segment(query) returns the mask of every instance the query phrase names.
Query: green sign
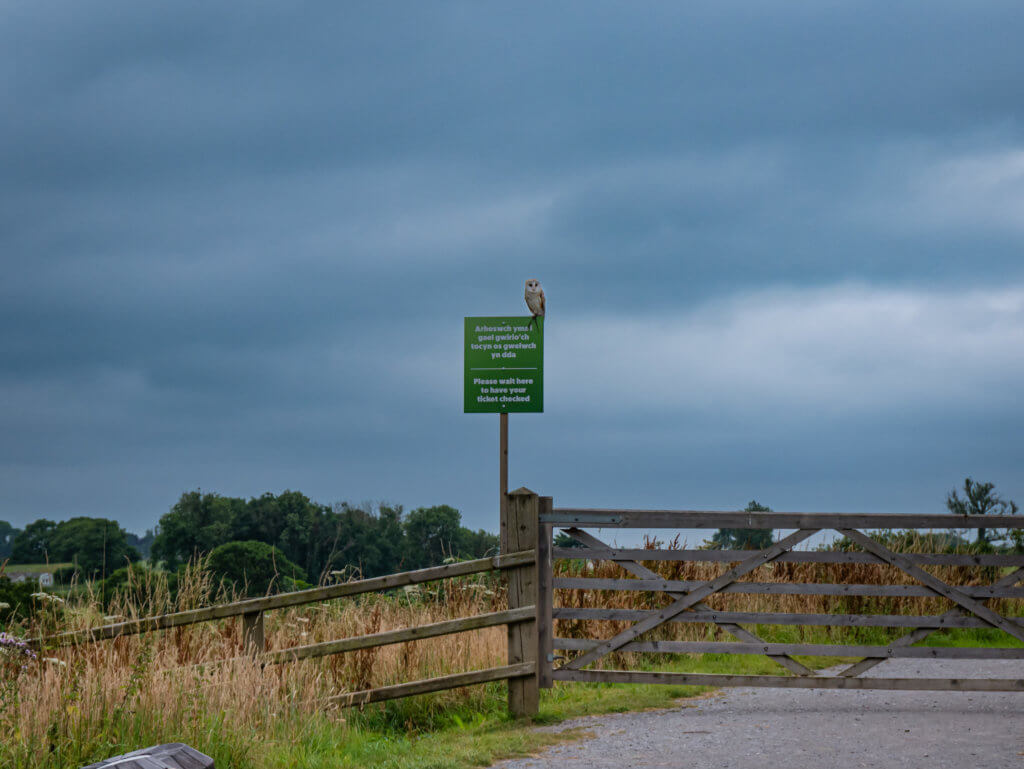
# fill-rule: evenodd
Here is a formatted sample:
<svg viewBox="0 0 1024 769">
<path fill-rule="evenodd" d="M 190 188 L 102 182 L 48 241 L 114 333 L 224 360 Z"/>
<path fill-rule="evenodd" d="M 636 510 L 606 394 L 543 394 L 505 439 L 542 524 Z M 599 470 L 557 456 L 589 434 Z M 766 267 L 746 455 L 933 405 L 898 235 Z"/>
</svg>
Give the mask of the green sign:
<svg viewBox="0 0 1024 769">
<path fill-rule="evenodd" d="M 469 413 L 522 413 L 543 412 L 543 319 L 532 320 L 530 316 L 520 317 L 465 317 L 465 345 L 464 412 Z"/>
</svg>

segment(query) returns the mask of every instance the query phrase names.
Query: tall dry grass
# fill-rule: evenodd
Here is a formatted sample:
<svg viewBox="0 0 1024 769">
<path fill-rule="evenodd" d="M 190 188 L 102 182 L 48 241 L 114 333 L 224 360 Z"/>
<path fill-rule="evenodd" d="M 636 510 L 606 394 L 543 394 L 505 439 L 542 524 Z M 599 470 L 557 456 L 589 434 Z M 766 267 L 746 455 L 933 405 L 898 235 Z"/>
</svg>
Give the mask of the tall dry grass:
<svg viewBox="0 0 1024 769">
<path fill-rule="evenodd" d="M 326 696 L 466 670 L 506 664 L 505 629 L 500 627 L 267 667 L 242 657 L 241 620 L 235 618 L 46 651 L 27 671 L 4 671 L 16 685 L 6 687 L 0 705 L 0 767 L 75 767 L 141 745 L 173 741 L 215 747 L 225 766 L 261 766 L 267 742 L 302 740 L 310 724 L 329 722 L 344 731 L 349 713 L 324 706 Z M 507 603 L 503 588 L 491 575 L 477 575 L 381 596 L 371 595 L 355 600 L 337 600 L 265 613 L 267 649 L 278 649 L 395 629 L 498 610 Z M 194 567 L 183 577 L 177 597 L 172 600 L 164 579 L 154 574 L 105 612 L 96 595 L 87 592 L 41 614 L 25 632 L 35 635 L 79 629 L 111 621 L 191 608 L 208 603 L 212 584 L 208 573 Z M 478 687 L 438 695 L 432 706 L 481 704 L 487 693 Z M 217 602 L 235 597 L 221 592 Z"/>
<path fill-rule="evenodd" d="M 143 745 L 176 740 L 205 747 L 223 766 L 271 767 L 276 745 L 321 739 L 326 728 L 344 734 L 356 716 L 323 705 L 328 695 L 506 663 L 506 630 L 500 627 L 267 667 L 239 657 L 242 647 L 240 618 L 230 619 L 47 651 L 25 671 L 6 663 L 0 688 L 0 767 L 74 767 Z M 506 609 L 506 595 L 496 575 L 476 575 L 389 593 L 337 600 L 265 613 L 265 635 L 270 651 Z M 173 599 L 163 576 L 149 572 L 110 607 L 97 594 L 86 589 L 64 604 L 56 602 L 20 632 L 37 637 L 114 621 L 188 609 L 235 598 L 214 590 L 211 576 L 198 566 L 187 570 Z M 706 602 L 718 610 L 840 613 L 938 614 L 953 606 L 941 598 L 720 594 L 711 596 Z M 762 567 L 744 579 L 762 582 L 811 582 L 913 585 L 914 580 L 894 567 L 868 564 L 775 563 Z M 875 642 L 907 632 L 901 629 L 774 626 L 756 629 L 767 641 Z M 596 591 L 557 591 L 555 605 L 594 608 L 655 609 L 672 600 L 660 593 Z M 494 688 L 472 687 L 440 694 L 417 706 L 391 706 L 389 713 L 415 727 L 423 713 L 410 708 L 494 707 Z M 644 563 L 662 578 L 672 580 L 710 580 L 729 568 L 729 563 L 662 561 Z M 732 639 L 713 625 L 673 623 L 658 628 L 648 637 L 675 640 Z M 953 585 L 988 584 L 999 577 L 999 569 L 970 567 L 928 567 L 930 572 Z M 558 621 L 556 636 L 609 638 L 629 623 L 606 621 Z M 623 570 L 612 562 L 556 561 L 556 576 L 625 577 Z M 1001 599 L 988 604 L 1005 615 L 1024 615 L 1024 601 Z M 646 664 L 642 655 L 621 654 L 608 662 L 618 668 Z M 664 544 L 648 540 L 647 547 L 680 548 L 679 540 Z"/>
</svg>

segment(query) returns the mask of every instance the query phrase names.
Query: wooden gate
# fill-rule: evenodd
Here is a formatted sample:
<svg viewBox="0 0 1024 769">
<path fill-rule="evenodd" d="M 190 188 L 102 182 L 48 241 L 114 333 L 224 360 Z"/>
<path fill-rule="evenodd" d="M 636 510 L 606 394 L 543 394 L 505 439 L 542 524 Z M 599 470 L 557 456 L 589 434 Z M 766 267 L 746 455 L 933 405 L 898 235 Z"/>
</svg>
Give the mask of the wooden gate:
<svg viewBox="0 0 1024 769">
<path fill-rule="evenodd" d="M 1024 618 L 1004 615 L 987 605 L 990 599 L 1018 599 L 1000 602 L 1020 615 L 1024 597 L 1024 555 L 897 552 L 866 532 L 902 529 L 1024 529 L 1024 517 L 928 515 L 561 509 L 552 508 L 550 498 L 539 499 L 538 565 L 538 682 L 548 688 L 555 681 L 571 681 L 844 689 L 1024 691 L 1024 663 L 1016 679 L 862 677 L 863 673 L 889 658 L 1024 660 L 1024 647 L 923 647 L 914 645 L 942 628 L 995 628 L 1024 642 Z M 802 613 L 775 611 L 728 611 L 708 605 L 728 593 L 772 595 L 900 597 L 938 597 L 953 605 L 941 614 Z M 788 675 L 718 675 L 588 668 L 612 652 L 765 654 L 788 671 Z M 619 549 L 592 530 L 661 529 L 765 529 L 793 531 L 762 550 Z M 882 564 L 896 568 L 906 584 L 863 584 L 814 582 L 752 581 L 771 563 Z M 820 626 L 906 628 L 910 632 L 884 645 L 773 643 L 762 640 L 749 627 L 761 625 L 816 625 Z M 639 591 L 664 595 L 661 608 L 647 609 L 553 607 L 554 591 Z M 654 561 L 718 562 L 731 566 L 713 578 L 698 580 L 668 580 L 643 564 Z M 644 636 L 668 623 L 704 623 L 731 635 L 736 641 L 645 640 Z M 633 623 L 609 638 L 558 638 L 553 623 L 568 620 L 607 620 Z M 616 577 L 561 576 L 552 572 L 552 559 L 586 559 L 583 563 L 612 562 L 624 573 Z M 861 657 L 835 676 L 821 676 L 797 660 L 794 655 Z M 851 547 L 845 552 L 794 549 L 824 529 L 837 531 Z M 935 567 L 965 567 L 945 572 L 973 573 L 954 585 L 925 569 Z M 579 547 L 549 548 L 554 528 L 570 536 Z M 998 575 L 983 585 L 978 574 Z"/>
</svg>

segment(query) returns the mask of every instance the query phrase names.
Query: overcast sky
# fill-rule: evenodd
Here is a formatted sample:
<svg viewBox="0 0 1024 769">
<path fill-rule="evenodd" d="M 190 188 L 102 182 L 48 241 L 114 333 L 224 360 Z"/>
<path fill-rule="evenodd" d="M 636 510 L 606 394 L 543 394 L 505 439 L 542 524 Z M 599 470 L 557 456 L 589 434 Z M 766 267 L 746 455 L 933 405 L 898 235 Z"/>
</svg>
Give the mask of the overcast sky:
<svg viewBox="0 0 1024 769">
<path fill-rule="evenodd" d="M 38 517 L 108 516 L 137 532 L 153 526 L 186 489 L 244 497 L 297 488 L 319 502 L 454 504 L 470 526 L 496 530 L 498 416 L 462 414 L 462 317 L 524 313 L 523 281 L 536 276 L 547 291 L 545 414 L 511 416 L 510 482 L 554 497 L 556 506 L 739 509 L 753 498 L 780 511 L 942 512 L 946 492 L 969 474 L 1024 504 L 1024 4 L 1013 2 L 363 3 L 126 2 L 0 3 L 0 517 L 20 526 Z"/>
</svg>

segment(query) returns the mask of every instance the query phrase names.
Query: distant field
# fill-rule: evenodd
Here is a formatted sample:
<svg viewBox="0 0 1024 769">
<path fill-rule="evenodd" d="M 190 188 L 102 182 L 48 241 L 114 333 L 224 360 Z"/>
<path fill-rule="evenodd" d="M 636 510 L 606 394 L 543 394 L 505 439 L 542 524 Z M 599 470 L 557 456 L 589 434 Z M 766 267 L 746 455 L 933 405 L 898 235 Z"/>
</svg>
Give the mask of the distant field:
<svg viewBox="0 0 1024 769">
<path fill-rule="evenodd" d="M 16 572 L 19 573 L 36 573 L 53 572 L 60 568 L 74 566 L 71 562 L 62 563 L 38 564 L 16 564 L 8 562 L 2 570 L 6 573 Z"/>
</svg>

